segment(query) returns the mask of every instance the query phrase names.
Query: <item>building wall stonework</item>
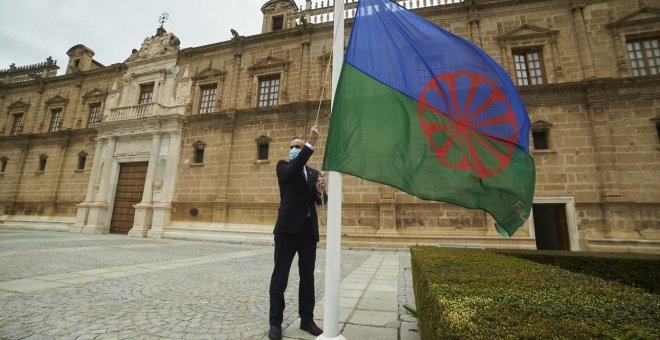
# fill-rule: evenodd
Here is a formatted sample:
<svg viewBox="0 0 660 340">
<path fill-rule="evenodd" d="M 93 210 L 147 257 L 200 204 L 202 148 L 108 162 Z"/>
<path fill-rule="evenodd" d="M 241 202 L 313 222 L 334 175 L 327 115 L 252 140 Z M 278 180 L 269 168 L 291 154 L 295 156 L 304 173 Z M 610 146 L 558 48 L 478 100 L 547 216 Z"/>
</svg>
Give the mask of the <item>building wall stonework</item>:
<svg viewBox="0 0 660 340">
<path fill-rule="evenodd" d="M 278 213 L 279 193 L 274 166 L 288 155 L 288 144 L 294 136 L 305 138 L 310 128 L 317 123 L 322 133 L 308 166 L 321 170 L 330 113 L 332 22 L 296 21 L 332 11 L 331 7 L 299 11 L 284 0 L 265 5 L 263 33 L 251 36 L 236 34 L 229 40 L 203 46 L 180 49 L 177 37 L 162 27 L 124 62 L 105 67 L 88 58 L 80 70 L 68 70 L 64 76 L 0 84 L 0 157 L 8 158 L 8 167 L 0 176 L 0 221 L 7 223 L 39 217 L 57 217 L 69 223 L 73 232 L 109 232 L 121 162 L 148 161 L 142 201 L 135 205 L 135 222 L 129 236 L 176 237 L 213 232 L 269 233 Z M 483 48 L 518 83 L 514 53 L 538 52 L 544 77 L 541 85 L 517 86 L 530 115 L 533 131 L 547 134 L 547 148 L 537 149 L 530 133 L 530 152 L 536 164 L 535 208 L 559 207 L 569 250 L 660 252 L 660 75 L 634 76 L 627 42 L 660 37 L 660 1 L 570 0 L 529 1 L 481 0 L 444 5 L 418 7 L 416 13 Z M 405 246 L 413 244 L 453 244 L 490 247 L 535 248 L 545 221 L 532 217 L 512 238 L 500 238 L 488 213 L 439 202 L 424 201 L 392 188 L 350 176 L 343 176 L 342 241 L 349 246 Z M 277 106 L 259 106 L 260 80 L 279 78 Z M 50 132 L 52 111 L 62 109 L 60 131 Z M 151 103 L 140 104 L 138 98 L 145 87 L 154 89 Z M 16 114 L 23 114 L 23 129 L 15 136 L 11 132 Z M 91 107 L 100 104 L 102 119 L 89 125 Z M 283 30 L 272 29 L 272 15 L 285 14 Z M 214 89 L 217 97 L 210 103 L 203 103 L 202 92 Z M 39 155 L 48 156 L 46 171 L 38 173 Z M 325 235 L 326 207 L 320 207 L 321 231 Z M 259 145 L 268 144 L 267 158 L 259 159 Z M 77 169 L 80 153 L 87 155 L 85 169 Z M 351 19 L 347 20 L 345 44 L 350 33 Z M 200 113 L 203 104 L 213 108 Z M 92 50 L 78 44 L 76 50 Z"/>
</svg>

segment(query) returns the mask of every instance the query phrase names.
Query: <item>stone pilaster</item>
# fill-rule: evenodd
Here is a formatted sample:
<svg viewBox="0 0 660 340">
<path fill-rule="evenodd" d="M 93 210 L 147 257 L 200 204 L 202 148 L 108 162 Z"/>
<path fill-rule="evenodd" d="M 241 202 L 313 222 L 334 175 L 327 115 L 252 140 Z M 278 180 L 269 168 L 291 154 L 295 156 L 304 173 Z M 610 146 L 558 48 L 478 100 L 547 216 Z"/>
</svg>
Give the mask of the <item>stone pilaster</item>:
<svg viewBox="0 0 660 340">
<path fill-rule="evenodd" d="M 170 132 L 167 151 L 165 158 L 165 168 L 163 174 L 160 198 L 158 202 L 154 201 L 152 206 L 153 214 L 151 228 L 147 233 L 147 237 L 157 239 L 162 238 L 165 226 L 169 225 L 171 214 L 171 202 L 173 197 L 176 184 L 177 170 L 179 159 L 181 140 L 181 136 L 179 132 Z"/>
<path fill-rule="evenodd" d="M 148 166 L 145 181 L 142 200 L 139 204 L 134 205 L 135 211 L 134 225 L 128 233 L 129 236 L 134 237 L 146 237 L 148 231 L 151 226 L 152 218 L 152 205 L 154 181 L 155 172 L 158 165 L 158 157 L 160 149 L 161 136 L 159 132 L 153 135 Z"/>
<path fill-rule="evenodd" d="M 378 204 L 379 208 L 379 225 L 378 234 L 391 234 L 396 233 L 396 217 L 395 194 L 395 190 L 392 188 L 384 185 L 379 188 L 380 196 Z"/>
<path fill-rule="evenodd" d="M 96 234 L 109 232 L 108 214 L 110 205 L 108 192 L 110 184 L 110 178 L 112 171 L 113 163 L 113 159 L 116 143 L 116 137 L 109 137 L 103 152 L 101 167 L 101 172 L 98 185 L 99 187 L 98 192 L 94 198 L 94 202 L 89 205 L 89 212 L 87 224 L 83 227 L 82 232 Z"/>
<path fill-rule="evenodd" d="M 90 176 L 84 201 L 76 205 L 77 207 L 76 223 L 70 228 L 70 232 L 82 232 L 83 227 L 87 224 L 89 213 L 89 209 L 94 200 L 94 193 L 97 187 L 96 184 L 100 174 L 100 164 L 102 149 L 106 139 L 97 139 L 93 162 L 92 165 L 92 170 Z"/>
<path fill-rule="evenodd" d="M 69 150 L 70 134 L 67 133 L 64 139 L 58 140 L 56 144 L 58 144 L 60 148 L 56 167 L 58 176 L 56 182 L 52 184 L 52 187 L 48 197 L 48 201 L 45 207 L 44 215 L 49 216 L 53 216 L 55 212 L 56 207 L 60 189 L 64 174 L 64 164 Z"/>
<path fill-rule="evenodd" d="M 587 33 L 587 28 L 584 19 L 584 14 L 583 12 L 586 5 L 583 0 L 571 0 L 571 6 L 572 16 L 576 37 L 577 45 L 581 63 L 581 67 L 583 74 L 583 78 L 591 78 L 595 77 L 595 73 L 594 68 L 590 45 Z"/>
</svg>

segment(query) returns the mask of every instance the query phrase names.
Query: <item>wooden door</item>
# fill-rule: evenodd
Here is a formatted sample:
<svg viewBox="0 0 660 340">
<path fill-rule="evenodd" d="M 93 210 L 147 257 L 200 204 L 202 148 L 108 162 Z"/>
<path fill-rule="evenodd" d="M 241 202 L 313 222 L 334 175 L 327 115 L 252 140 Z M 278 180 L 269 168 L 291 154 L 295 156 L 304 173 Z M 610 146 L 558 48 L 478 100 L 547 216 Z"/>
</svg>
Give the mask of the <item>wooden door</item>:
<svg viewBox="0 0 660 340">
<path fill-rule="evenodd" d="M 135 214 L 135 210 L 133 206 L 141 202 L 143 193 L 148 164 L 148 162 L 138 162 L 136 163 L 121 163 L 114 203 L 110 228 L 110 233 L 125 234 L 129 232 L 133 225 Z"/>
</svg>

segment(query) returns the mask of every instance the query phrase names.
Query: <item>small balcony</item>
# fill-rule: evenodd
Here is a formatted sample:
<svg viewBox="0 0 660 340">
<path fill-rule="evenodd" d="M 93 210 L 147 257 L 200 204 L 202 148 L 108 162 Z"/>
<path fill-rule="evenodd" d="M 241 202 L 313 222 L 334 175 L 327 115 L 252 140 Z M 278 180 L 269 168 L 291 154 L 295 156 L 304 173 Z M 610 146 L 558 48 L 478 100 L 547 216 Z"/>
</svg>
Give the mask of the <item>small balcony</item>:
<svg viewBox="0 0 660 340">
<path fill-rule="evenodd" d="M 164 111 L 165 107 L 157 103 L 150 103 L 140 104 L 132 106 L 110 109 L 110 113 L 105 119 L 106 122 L 129 120 L 162 115 Z"/>
</svg>

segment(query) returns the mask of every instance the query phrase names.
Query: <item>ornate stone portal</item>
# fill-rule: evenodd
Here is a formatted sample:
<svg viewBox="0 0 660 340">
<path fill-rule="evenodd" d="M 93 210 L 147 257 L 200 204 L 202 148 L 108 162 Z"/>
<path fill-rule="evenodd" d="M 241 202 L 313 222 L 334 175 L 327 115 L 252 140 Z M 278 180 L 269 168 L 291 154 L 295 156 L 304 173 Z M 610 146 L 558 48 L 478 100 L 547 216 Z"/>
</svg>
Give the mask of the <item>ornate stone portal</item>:
<svg viewBox="0 0 660 340">
<path fill-rule="evenodd" d="M 129 236 L 160 238 L 170 218 L 170 208 L 174 190 L 181 140 L 181 131 L 186 107 L 171 94 L 176 93 L 175 79 L 179 71 L 177 64 L 177 53 L 179 49 L 179 40 L 174 34 L 166 32 L 161 24 L 155 36 L 146 38 L 140 50 L 132 54 L 126 61 L 128 69 L 122 80 L 124 90 L 120 91 L 114 87 L 105 104 L 104 120 L 95 127 L 99 131 L 93 167 L 84 202 L 78 204 L 76 224 L 71 230 L 87 233 L 106 233 L 110 231 L 113 206 L 121 163 L 138 162 L 149 162 L 141 201 L 136 206 L 133 227 L 128 231 Z M 144 94 L 145 88 L 151 91 L 149 98 Z"/>
</svg>

